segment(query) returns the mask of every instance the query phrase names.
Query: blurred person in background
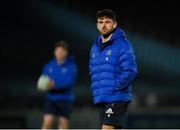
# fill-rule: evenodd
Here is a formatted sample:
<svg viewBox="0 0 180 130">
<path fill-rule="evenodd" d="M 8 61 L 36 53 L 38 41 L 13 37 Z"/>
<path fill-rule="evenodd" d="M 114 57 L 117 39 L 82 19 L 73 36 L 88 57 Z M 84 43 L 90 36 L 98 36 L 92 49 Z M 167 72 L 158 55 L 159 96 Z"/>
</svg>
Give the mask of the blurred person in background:
<svg viewBox="0 0 180 130">
<path fill-rule="evenodd" d="M 107 9 L 100 11 L 98 11 L 96 15 L 97 19 L 97 29 L 99 30 L 100 34 L 94 42 L 91 49 L 90 53 L 90 57 L 89 68 L 91 80 L 91 88 L 93 96 L 94 102 L 99 108 L 100 112 L 100 120 L 102 129 L 119 129 L 123 128 L 123 125 L 125 114 L 128 108 L 129 104 L 132 100 L 131 84 L 135 77 L 137 73 L 137 68 L 135 58 L 134 51 L 130 43 L 121 29 L 117 27 L 116 16 L 114 11 Z"/>
<path fill-rule="evenodd" d="M 42 74 L 44 76 L 48 76 L 50 80 L 48 81 L 47 85 L 48 89 L 45 93 L 44 112 L 43 122 L 42 129 L 47 129 L 52 128 L 52 127 L 55 117 L 58 117 L 58 128 L 61 129 L 68 129 L 69 127 L 69 123 L 70 117 L 72 110 L 74 98 L 73 91 L 72 89 L 74 85 L 76 77 L 77 69 L 76 70 L 76 65 L 73 58 L 69 56 L 68 55 L 68 46 L 66 42 L 64 41 L 60 41 L 55 44 L 54 53 L 55 58 L 45 65 Z"/>
</svg>

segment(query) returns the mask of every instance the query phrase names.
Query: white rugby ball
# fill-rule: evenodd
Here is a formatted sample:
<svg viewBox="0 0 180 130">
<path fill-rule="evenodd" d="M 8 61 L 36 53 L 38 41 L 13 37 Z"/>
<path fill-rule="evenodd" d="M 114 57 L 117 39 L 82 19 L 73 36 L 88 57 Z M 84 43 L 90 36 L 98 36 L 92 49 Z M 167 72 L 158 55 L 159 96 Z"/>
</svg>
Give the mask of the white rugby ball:
<svg viewBox="0 0 180 130">
<path fill-rule="evenodd" d="M 38 80 L 37 87 L 39 91 L 47 91 L 48 89 L 48 85 L 50 81 L 50 78 L 46 75 L 41 75 Z"/>
</svg>

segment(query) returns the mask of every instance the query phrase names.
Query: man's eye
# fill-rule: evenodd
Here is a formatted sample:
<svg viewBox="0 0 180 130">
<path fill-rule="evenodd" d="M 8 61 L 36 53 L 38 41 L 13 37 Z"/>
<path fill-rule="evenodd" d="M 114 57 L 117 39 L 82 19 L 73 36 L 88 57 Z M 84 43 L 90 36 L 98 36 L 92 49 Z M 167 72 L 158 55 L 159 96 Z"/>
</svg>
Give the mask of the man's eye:
<svg viewBox="0 0 180 130">
<path fill-rule="evenodd" d="M 111 21 L 106 21 L 107 24 L 111 23 L 109 22 Z"/>
<path fill-rule="evenodd" d="M 100 21 L 99 20 L 99 24 L 102 24 L 104 22 Z"/>
</svg>

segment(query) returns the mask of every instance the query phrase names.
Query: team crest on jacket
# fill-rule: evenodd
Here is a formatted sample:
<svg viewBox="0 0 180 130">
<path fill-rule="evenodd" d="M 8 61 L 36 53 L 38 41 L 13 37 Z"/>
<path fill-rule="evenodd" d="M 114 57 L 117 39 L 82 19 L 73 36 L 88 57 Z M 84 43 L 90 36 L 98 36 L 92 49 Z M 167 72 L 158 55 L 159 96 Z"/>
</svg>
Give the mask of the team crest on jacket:
<svg viewBox="0 0 180 130">
<path fill-rule="evenodd" d="M 63 67 L 65 68 L 62 68 L 62 72 L 64 75 L 67 71 L 67 68 Z"/>
<path fill-rule="evenodd" d="M 53 68 L 50 67 L 48 70 L 50 74 L 51 73 L 53 72 Z"/>
<path fill-rule="evenodd" d="M 110 56 L 112 52 L 111 50 L 108 50 L 106 53 L 107 56 Z"/>
</svg>

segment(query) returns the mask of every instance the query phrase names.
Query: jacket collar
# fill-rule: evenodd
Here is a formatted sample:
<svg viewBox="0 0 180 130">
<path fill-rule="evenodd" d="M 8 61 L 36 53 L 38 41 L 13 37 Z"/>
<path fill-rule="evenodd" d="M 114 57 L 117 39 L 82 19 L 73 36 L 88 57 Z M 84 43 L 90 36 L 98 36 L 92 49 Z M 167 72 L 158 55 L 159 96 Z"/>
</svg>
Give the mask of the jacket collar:
<svg viewBox="0 0 180 130">
<path fill-rule="evenodd" d="M 66 63 L 67 65 L 68 59 L 66 58 L 63 63 L 59 64 L 58 63 L 56 59 L 54 57 L 53 61 L 56 65 L 61 66 L 65 65 Z"/>
<path fill-rule="evenodd" d="M 114 31 L 112 36 L 110 40 L 110 42 L 111 42 L 116 39 L 126 37 L 124 31 L 121 29 L 117 27 L 116 29 L 115 27 L 115 31 Z M 96 39 L 96 42 L 94 43 L 99 44 L 102 42 L 101 35 L 99 35 Z"/>
<path fill-rule="evenodd" d="M 67 56 L 65 60 L 62 64 L 58 64 L 55 58 L 52 59 L 52 61 L 54 64 L 62 66 L 67 64 L 71 62 L 75 62 L 75 58 L 73 56 L 69 55 L 70 56 Z"/>
</svg>

